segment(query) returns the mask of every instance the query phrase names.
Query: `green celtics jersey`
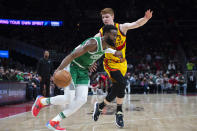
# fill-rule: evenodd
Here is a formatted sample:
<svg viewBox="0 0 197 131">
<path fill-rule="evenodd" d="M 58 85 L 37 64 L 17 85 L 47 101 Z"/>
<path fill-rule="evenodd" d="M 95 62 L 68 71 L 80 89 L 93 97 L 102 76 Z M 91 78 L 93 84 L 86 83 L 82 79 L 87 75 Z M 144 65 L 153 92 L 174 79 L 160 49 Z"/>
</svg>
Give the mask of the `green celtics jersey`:
<svg viewBox="0 0 197 131">
<path fill-rule="evenodd" d="M 92 37 L 88 39 L 84 41 L 84 42 L 74 49 L 75 50 L 80 47 L 85 45 L 87 41 L 91 39 L 95 39 L 97 42 L 97 51 L 93 52 L 87 52 L 81 56 L 73 60 L 74 63 L 80 67 L 84 69 L 88 69 L 88 67 L 89 67 L 96 61 L 105 53 L 102 47 L 102 44 L 101 37 Z"/>
</svg>

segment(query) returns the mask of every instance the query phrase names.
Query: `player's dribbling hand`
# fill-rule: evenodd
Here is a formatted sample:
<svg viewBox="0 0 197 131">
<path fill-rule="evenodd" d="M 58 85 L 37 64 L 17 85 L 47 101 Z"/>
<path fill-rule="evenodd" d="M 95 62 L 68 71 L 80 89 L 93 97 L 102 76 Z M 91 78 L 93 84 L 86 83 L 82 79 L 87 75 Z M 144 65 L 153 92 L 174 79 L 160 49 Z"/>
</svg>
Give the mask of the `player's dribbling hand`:
<svg viewBox="0 0 197 131">
<path fill-rule="evenodd" d="M 151 11 L 150 9 L 146 11 L 145 14 L 144 18 L 148 19 L 148 20 L 153 17 L 152 16 L 153 11 Z"/>
<path fill-rule="evenodd" d="M 53 74 L 52 78 L 54 78 L 55 74 L 60 70 L 58 69 L 56 69 Z"/>
</svg>

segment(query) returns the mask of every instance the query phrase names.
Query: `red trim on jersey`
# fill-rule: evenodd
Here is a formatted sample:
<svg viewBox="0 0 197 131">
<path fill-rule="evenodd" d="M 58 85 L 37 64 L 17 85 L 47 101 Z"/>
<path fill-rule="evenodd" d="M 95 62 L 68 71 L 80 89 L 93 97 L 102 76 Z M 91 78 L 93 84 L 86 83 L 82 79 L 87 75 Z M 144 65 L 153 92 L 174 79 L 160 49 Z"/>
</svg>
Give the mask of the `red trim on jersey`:
<svg viewBox="0 0 197 131">
<path fill-rule="evenodd" d="M 123 45 L 116 47 L 116 50 L 120 50 L 124 48 L 126 43 L 126 40 L 123 44 Z"/>
<path fill-rule="evenodd" d="M 119 69 L 113 69 L 108 66 L 108 59 L 105 58 L 104 60 L 104 64 L 107 69 L 107 70 L 112 71 L 117 71 Z"/>
<path fill-rule="evenodd" d="M 111 62 L 120 63 L 124 62 L 126 59 L 124 58 L 120 58 L 120 60 L 116 60 L 104 58 L 107 59 L 107 62 Z"/>
</svg>

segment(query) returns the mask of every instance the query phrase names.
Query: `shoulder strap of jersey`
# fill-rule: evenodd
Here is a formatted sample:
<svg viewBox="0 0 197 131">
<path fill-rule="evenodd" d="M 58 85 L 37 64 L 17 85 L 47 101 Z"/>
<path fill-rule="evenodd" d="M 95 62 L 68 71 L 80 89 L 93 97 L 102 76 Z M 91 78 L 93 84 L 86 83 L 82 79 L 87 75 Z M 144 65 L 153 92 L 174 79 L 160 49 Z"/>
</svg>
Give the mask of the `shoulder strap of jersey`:
<svg viewBox="0 0 197 131">
<path fill-rule="evenodd" d="M 103 51 L 102 44 L 101 37 L 94 37 L 94 38 L 97 42 L 97 50 L 98 52 Z"/>
<path fill-rule="evenodd" d="M 101 37 L 92 37 L 88 39 L 95 39 L 97 43 L 97 51 L 93 52 L 89 52 L 90 54 L 94 54 L 94 53 L 103 51 L 102 44 Z"/>
<path fill-rule="evenodd" d="M 123 37 L 127 36 L 120 30 L 120 24 L 119 23 L 115 23 L 115 25 L 118 30 Z"/>
<path fill-rule="evenodd" d="M 101 37 L 103 37 L 103 26 L 99 31 Z"/>
<path fill-rule="evenodd" d="M 114 23 L 114 25 L 118 30 L 122 36 L 125 36 L 123 32 L 122 34 L 122 31 L 120 29 L 120 24 L 118 23 Z M 103 35 L 103 26 L 99 31 L 101 38 Z"/>
</svg>

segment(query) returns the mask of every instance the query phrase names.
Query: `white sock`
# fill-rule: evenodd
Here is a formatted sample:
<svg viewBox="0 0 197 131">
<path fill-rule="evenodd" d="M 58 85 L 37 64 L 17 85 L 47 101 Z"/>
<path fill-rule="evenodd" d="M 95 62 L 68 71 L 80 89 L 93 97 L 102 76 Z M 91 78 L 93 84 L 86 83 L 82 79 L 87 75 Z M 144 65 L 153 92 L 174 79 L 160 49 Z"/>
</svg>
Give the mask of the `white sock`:
<svg viewBox="0 0 197 131">
<path fill-rule="evenodd" d="M 66 118 L 64 114 L 62 113 L 64 112 L 60 112 L 57 116 L 52 119 L 52 121 L 60 121 L 65 118 Z"/>
</svg>

